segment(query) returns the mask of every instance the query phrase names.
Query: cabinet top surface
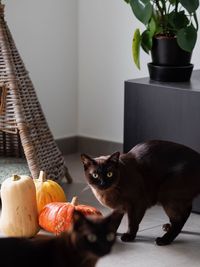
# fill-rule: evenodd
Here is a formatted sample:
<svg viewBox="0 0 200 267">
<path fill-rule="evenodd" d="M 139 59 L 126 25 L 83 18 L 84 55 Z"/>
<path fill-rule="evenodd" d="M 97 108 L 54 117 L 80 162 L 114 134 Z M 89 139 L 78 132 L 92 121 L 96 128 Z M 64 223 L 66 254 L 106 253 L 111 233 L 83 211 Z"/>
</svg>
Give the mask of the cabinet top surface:
<svg viewBox="0 0 200 267">
<path fill-rule="evenodd" d="M 183 89 L 192 91 L 196 91 L 200 92 L 200 70 L 194 70 L 190 81 L 188 82 L 175 82 L 171 83 L 167 82 L 159 82 L 151 80 L 150 79 L 149 77 L 144 78 L 134 79 L 126 81 L 127 82 L 131 83 L 147 85 L 154 86 L 171 88 L 176 89 L 182 90 Z"/>
</svg>

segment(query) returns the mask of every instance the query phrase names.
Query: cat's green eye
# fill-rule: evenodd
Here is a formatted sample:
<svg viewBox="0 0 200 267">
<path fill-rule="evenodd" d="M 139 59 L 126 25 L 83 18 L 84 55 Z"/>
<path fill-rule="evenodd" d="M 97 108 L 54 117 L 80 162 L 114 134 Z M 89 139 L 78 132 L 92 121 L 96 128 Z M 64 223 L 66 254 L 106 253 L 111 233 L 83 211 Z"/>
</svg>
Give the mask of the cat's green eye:
<svg viewBox="0 0 200 267">
<path fill-rule="evenodd" d="M 114 175 L 113 174 L 112 172 L 108 172 L 107 175 L 108 178 L 110 178 Z"/>
<path fill-rule="evenodd" d="M 98 178 L 98 174 L 97 173 L 93 173 L 92 176 L 93 178 L 97 179 Z"/>
<path fill-rule="evenodd" d="M 92 243 L 95 243 L 97 240 L 97 236 L 94 234 L 91 234 L 87 235 L 87 240 Z"/>
<path fill-rule="evenodd" d="M 115 238 L 115 234 L 113 232 L 109 232 L 111 233 L 107 234 L 106 238 L 108 242 L 109 241 L 110 242 L 114 240 Z"/>
</svg>

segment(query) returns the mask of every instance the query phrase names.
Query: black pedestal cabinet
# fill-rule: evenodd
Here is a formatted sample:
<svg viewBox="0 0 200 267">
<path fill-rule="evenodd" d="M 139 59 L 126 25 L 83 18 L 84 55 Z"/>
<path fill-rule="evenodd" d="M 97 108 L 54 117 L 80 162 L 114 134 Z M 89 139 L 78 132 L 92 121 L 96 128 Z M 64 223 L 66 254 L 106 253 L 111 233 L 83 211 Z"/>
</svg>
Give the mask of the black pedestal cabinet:
<svg viewBox="0 0 200 267">
<path fill-rule="evenodd" d="M 138 143 L 147 140 L 155 139 L 168 140 L 186 145 L 200 152 L 200 70 L 194 71 L 190 82 L 184 83 L 162 83 L 149 80 L 149 78 L 145 78 L 125 81 L 124 129 L 124 152 L 126 152 Z M 194 201 L 193 210 L 195 212 L 200 212 L 200 196 Z"/>
</svg>

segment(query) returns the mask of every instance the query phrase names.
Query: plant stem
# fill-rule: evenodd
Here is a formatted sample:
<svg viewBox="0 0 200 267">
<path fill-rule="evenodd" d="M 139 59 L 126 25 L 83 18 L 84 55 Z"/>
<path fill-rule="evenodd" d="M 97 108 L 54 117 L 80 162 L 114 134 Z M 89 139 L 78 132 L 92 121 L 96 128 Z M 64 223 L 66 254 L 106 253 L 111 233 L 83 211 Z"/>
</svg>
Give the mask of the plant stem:
<svg viewBox="0 0 200 267">
<path fill-rule="evenodd" d="M 175 12 L 178 13 L 178 6 L 179 2 L 180 1 L 176 0 L 175 7 Z"/>
<path fill-rule="evenodd" d="M 163 29 L 163 34 L 165 31 L 165 19 L 163 9 L 160 5 L 159 0 L 155 0 L 156 5 L 158 10 L 160 14 L 160 25 L 161 25 Z"/>
<path fill-rule="evenodd" d="M 38 180 L 43 183 L 46 181 L 47 181 L 47 175 L 44 171 L 40 171 Z"/>
<path fill-rule="evenodd" d="M 164 12 L 165 16 L 167 12 L 166 6 L 166 4 L 165 0 L 162 0 L 162 8 Z"/>
<path fill-rule="evenodd" d="M 159 0 L 155 0 L 156 5 L 160 13 L 161 17 L 163 17 L 163 11 L 159 3 Z"/>
<path fill-rule="evenodd" d="M 13 181 L 17 181 L 21 179 L 21 177 L 15 174 L 14 174 L 12 178 Z M 1 0 L 0 3 L 1 5 Z"/>
<path fill-rule="evenodd" d="M 71 204 L 75 206 L 79 205 L 78 204 L 78 197 L 76 196 L 72 198 Z"/>
<path fill-rule="evenodd" d="M 170 12 L 171 4 L 169 4 L 167 12 L 169 15 Z"/>
</svg>

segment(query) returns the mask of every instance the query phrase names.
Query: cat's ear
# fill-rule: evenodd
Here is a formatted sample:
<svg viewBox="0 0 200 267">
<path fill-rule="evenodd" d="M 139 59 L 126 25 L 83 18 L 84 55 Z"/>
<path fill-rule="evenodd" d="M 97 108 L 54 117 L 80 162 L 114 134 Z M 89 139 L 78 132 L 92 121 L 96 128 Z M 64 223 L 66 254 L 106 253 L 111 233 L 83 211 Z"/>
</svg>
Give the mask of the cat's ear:
<svg viewBox="0 0 200 267">
<path fill-rule="evenodd" d="M 119 162 L 120 152 L 116 152 L 112 154 L 108 159 L 108 161 L 113 161 L 111 162 L 118 163 Z"/>
<path fill-rule="evenodd" d="M 91 165 L 95 163 L 94 159 L 93 159 L 89 156 L 85 154 L 81 154 L 81 160 L 85 168 L 86 168 Z"/>
<path fill-rule="evenodd" d="M 79 231 L 84 224 L 85 226 L 85 224 L 87 221 L 86 217 L 80 212 L 76 210 L 75 210 L 73 214 L 73 230 L 75 231 Z"/>
<path fill-rule="evenodd" d="M 106 219 L 110 227 L 109 227 L 111 231 L 116 232 L 117 232 L 117 230 L 121 222 L 124 215 L 124 213 L 119 211 L 113 211 Z"/>
</svg>

